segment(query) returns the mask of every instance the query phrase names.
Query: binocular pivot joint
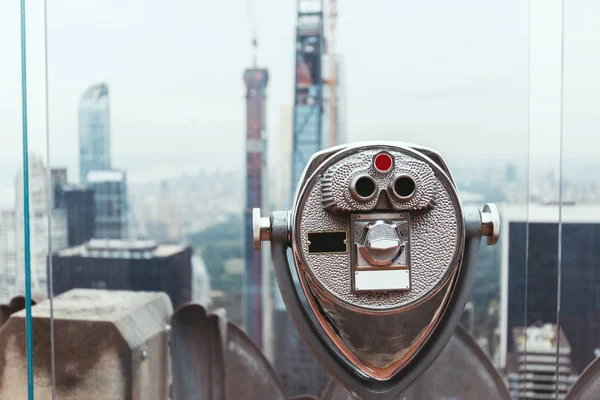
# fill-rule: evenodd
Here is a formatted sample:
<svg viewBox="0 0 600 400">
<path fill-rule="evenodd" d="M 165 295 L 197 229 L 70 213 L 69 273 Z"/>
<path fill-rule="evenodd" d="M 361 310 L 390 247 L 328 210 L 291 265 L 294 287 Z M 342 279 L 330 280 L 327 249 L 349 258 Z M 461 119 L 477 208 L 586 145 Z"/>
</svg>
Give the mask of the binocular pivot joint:
<svg viewBox="0 0 600 400">
<path fill-rule="evenodd" d="M 496 244 L 499 240 L 500 218 L 499 212 L 497 206 L 493 203 L 486 203 L 481 212 L 482 236 L 486 236 L 487 245 L 492 246 Z"/>
<path fill-rule="evenodd" d="M 486 203 L 480 211 L 481 225 L 481 235 L 486 238 L 487 245 L 494 246 L 499 240 L 500 220 L 499 212 L 497 206 L 493 203 Z M 253 208 L 253 245 L 255 250 L 261 250 L 261 241 L 270 241 L 273 229 L 273 223 L 274 213 L 269 217 L 263 217 L 259 208 Z M 286 216 L 287 224 L 287 236 L 291 234 L 290 222 L 291 223 L 289 212 Z M 282 214 L 281 211 L 276 214 Z"/>
<path fill-rule="evenodd" d="M 261 250 L 261 241 L 269 241 L 271 236 L 271 219 L 268 217 L 262 217 L 261 215 L 260 208 L 253 208 L 253 244 L 254 250 Z"/>
</svg>

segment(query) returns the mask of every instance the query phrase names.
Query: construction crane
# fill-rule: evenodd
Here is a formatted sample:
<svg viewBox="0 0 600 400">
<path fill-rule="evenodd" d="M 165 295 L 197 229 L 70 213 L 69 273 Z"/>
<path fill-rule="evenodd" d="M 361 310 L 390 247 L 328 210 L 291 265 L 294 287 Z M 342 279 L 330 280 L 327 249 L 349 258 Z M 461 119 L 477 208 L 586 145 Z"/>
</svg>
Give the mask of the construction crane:
<svg viewBox="0 0 600 400">
<path fill-rule="evenodd" d="M 326 36 L 326 49 L 328 56 L 328 76 L 325 82 L 328 87 L 328 146 L 334 146 L 339 144 L 338 109 L 338 60 L 335 47 L 336 41 L 337 5 L 337 0 L 329 0 L 328 15 L 328 25 L 329 29 Z"/>
<path fill-rule="evenodd" d="M 292 182 L 298 182 L 305 166 L 311 155 L 323 148 L 339 144 L 340 138 L 339 124 L 338 71 L 339 66 L 335 49 L 335 32 L 337 20 L 337 0 L 297 0 L 296 62 L 295 69 L 294 132 L 292 164 Z M 328 60 L 327 66 L 323 61 Z"/>
<path fill-rule="evenodd" d="M 295 48 L 296 52 L 294 96 L 294 109 L 292 163 L 292 177 L 291 181 L 293 185 L 300 181 L 301 174 L 311 156 L 328 145 L 328 138 L 323 136 L 323 131 L 326 126 L 323 117 L 326 85 L 323 78 L 323 56 L 325 52 L 324 26 L 324 0 L 297 0 L 297 19 Z M 295 190 L 294 185 L 291 192 L 293 197 Z"/>
<path fill-rule="evenodd" d="M 251 37 L 252 55 L 253 59 L 252 64 L 253 68 L 257 68 L 257 63 L 258 41 L 257 32 L 253 13 L 252 2 L 251 0 L 248 0 L 247 7 L 246 11 L 248 20 L 248 24 Z"/>
</svg>

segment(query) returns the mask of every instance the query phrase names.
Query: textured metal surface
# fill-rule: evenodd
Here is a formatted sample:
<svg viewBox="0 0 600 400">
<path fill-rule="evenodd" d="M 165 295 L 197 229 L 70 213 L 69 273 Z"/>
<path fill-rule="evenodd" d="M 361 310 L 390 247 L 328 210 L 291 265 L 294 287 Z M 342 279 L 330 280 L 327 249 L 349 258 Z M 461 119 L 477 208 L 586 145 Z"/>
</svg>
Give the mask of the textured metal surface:
<svg viewBox="0 0 600 400">
<path fill-rule="evenodd" d="M 373 148 L 355 155 L 359 149 L 351 147 L 336 153 L 322 163 L 321 169 L 315 169 L 312 179 L 308 180 L 299 194 L 294 212 L 294 234 L 300 233 L 292 242 L 301 261 L 300 267 L 306 266 L 311 276 L 326 290 L 334 296 L 353 306 L 374 310 L 384 310 L 397 308 L 418 302 L 437 291 L 455 270 L 462 248 L 463 239 L 462 226 L 462 214 L 459 201 L 452 183 L 443 172 L 434 165 L 428 166 L 414 152 L 411 156 L 408 149 L 393 148 L 389 146 L 372 146 Z M 382 293 L 353 293 L 351 285 L 350 254 L 324 254 L 312 255 L 308 254 L 307 232 L 322 231 L 349 230 L 349 216 L 330 212 L 323 208 L 323 185 L 326 179 L 319 179 L 320 171 L 330 171 L 329 164 L 342 166 L 337 170 L 348 169 L 350 165 L 368 166 L 373 155 L 382 150 L 388 150 L 395 158 L 396 165 L 390 172 L 377 179 L 381 188 L 386 188 L 390 179 L 402 169 L 402 165 L 425 165 L 435 179 L 427 186 L 420 186 L 428 181 L 427 172 L 422 179 L 416 173 L 414 178 L 418 186 L 417 192 L 409 202 L 403 203 L 403 207 L 422 207 L 433 204 L 431 200 L 435 199 L 435 204 L 432 208 L 413 212 L 411 224 L 411 269 L 412 279 L 410 291 Z M 352 199 L 346 183 L 338 183 L 335 179 L 329 184 L 333 186 L 331 193 L 344 192 L 348 195 L 339 194 L 338 204 L 353 204 L 347 198 Z M 377 201 L 374 199 L 369 203 L 362 204 L 354 200 L 355 205 L 365 206 Z M 338 159 L 345 160 L 347 156 L 352 161 L 345 164 Z M 347 170 L 345 175 L 352 176 Z"/>
<path fill-rule="evenodd" d="M 357 282 L 367 276 L 371 279 L 382 279 L 381 273 L 389 272 L 393 269 L 404 269 L 404 274 L 400 280 L 394 280 L 387 282 L 382 282 L 380 289 L 397 290 L 406 290 L 410 288 L 410 212 L 395 212 L 389 213 L 377 212 L 375 213 L 351 213 L 350 218 L 350 236 L 352 240 L 350 244 L 350 254 L 352 287 L 354 291 L 366 290 Z M 394 236 L 397 244 L 396 249 L 381 250 L 381 247 L 393 246 Z M 384 246 L 379 246 L 379 250 L 375 250 L 372 245 L 370 250 L 368 244 L 375 245 L 378 243 Z M 359 280 L 359 273 L 363 278 Z M 372 233 L 372 227 L 376 229 Z"/>
<path fill-rule="evenodd" d="M 423 374 L 399 400 L 449 399 L 472 400 L 490 399 L 499 400 L 510 400 L 510 394 L 502 377 L 493 365 L 491 361 L 471 336 L 462 327 L 458 326 L 454 334 L 439 357 Z M 342 385 L 332 379 L 325 390 L 321 400 L 348 400 L 352 398 Z M 593 399 L 598 392 L 590 392 L 589 397 L 579 397 L 576 399 Z M 600 386 L 595 389 L 600 391 Z"/>
<path fill-rule="evenodd" d="M 437 190 L 438 182 L 431 168 L 424 162 L 416 160 L 409 156 L 396 151 L 390 153 L 394 158 L 394 165 L 387 173 L 381 173 L 372 166 L 373 156 L 381 151 L 377 149 L 353 154 L 336 163 L 324 171 L 321 186 L 323 207 L 331 212 L 360 211 L 373 210 L 381 192 L 388 189 L 389 184 L 395 176 L 402 174 L 413 178 L 417 185 L 414 195 L 407 201 L 403 202 L 395 200 L 391 195 L 392 208 L 399 210 L 407 210 L 424 209 L 433 204 Z M 376 194 L 370 201 L 362 202 L 356 200 L 349 189 L 355 177 L 365 174 L 373 178 L 377 185 Z"/>
<path fill-rule="evenodd" d="M 413 358 L 403 368 L 401 373 L 396 374 L 384 381 L 373 379 L 367 375 L 342 354 L 339 347 L 316 320 L 315 310 L 307 304 L 303 292 L 297 291 L 294 281 L 294 270 L 288 265 L 287 250 L 289 239 L 288 217 L 286 212 L 273 212 L 271 248 L 278 283 L 287 307 L 302 337 L 318 359 L 331 375 L 349 391 L 360 398 L 383 400 L 399 399 L 401 394 L 432 364 L 443 349 L 453 333 L 470 294 L 470 289 L 474 281 L 481 236 L 481 220 L 479 210 L 468 208 L 464 210 L 465 225 L 465 236 L 464 257 L 457 275 L 451 287 L 452 294 L 439 318 L 439 322 L 422 343 Z"/>
<path fill-rule="evenodd" d="M 353 239 L 353 243 L 358 249 L 364 260 L 357 265 L 367 267 L 379 265 L 380 266 L 407 266 L 407 261 L 405 249 L 407 249 L 409 232 L 408 227 L 409 221 L 407 221 L 409 213 L 394 213 L 386 215 L 390 216 L 389 220 L 377 217 L 378 216 L 369 218 L 370 214 L 352 214 L 362 218 L 352 223 L 351 230 L 354 230 L 354 234 L 350 235 Z"/>
<path fill-rule="evenodd" d="M 443 351 L 437 359 L 410 388 L 405 395 L 405 400 L 438 399 L 482 400 L 480 399 L 511 400 L 510 393 L 501 375 L 473 338 L 459 325 L 454 334 Z"/>
<path fill-rule="evenodd" d="M 385 315 L 381 315 L 377 313 L 363 313 L 352 311 L 332 301 L 317 292 L 315 300 L 328 318 L 324 325 L 330 336 L 336 338 L 335 332 L 339 332 L 338 344 L 351 351 L 346 352 L 348 358 L 370 376 L 380 380 L 388 379 L 409 362 L 437 324 L 441 312 L 446 303 L 451 292 L 449 287 L 423 302 L 417 307 Z"/>
</svg>

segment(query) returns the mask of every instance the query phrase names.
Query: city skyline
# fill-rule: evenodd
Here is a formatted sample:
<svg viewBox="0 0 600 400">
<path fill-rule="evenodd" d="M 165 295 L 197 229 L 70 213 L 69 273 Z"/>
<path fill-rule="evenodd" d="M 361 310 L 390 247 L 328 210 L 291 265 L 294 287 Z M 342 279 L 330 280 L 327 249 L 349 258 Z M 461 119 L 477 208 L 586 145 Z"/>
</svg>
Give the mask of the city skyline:
<svg viewBox="0 0 600 400">
<path fill-rule="evenodd" d="M 80 93 L 91 84 L 107 81 L 116 100 L 112 106 L 114 164 L 128 171 L 133 182 L 144 176 L 150 167 L 157 176 L 169 176 L 185 170 L 243 167 L 243 87 L 239 83 L 239 72 L 252 60 L 245 3 L 236 8 L 220 4 L 202 5 L 182 1 L 177 7 L 166 7 L 160 2 L 131 3 L 115 16 L 109 2 L 73 6 L 57 2 L 49 9 L 51 164 L 76 170 L 76 105 Z M 398 139 L 430 145 L 442 151 L 449 159 L 460 157 L 476 160 L 505 159 L 512 161 L 527 158 L 528 7 L 517 1 L 483 7 L 468 1 L 455 2 L 451 7 L 437 0 L 423 4 L 390 4 L 366 9 L 350 2 L 340 11 L 337 48 L 343 56 L 348 102 L 346 122 L 349 140 Z M 600 123 L 591 105 L 598 103 L 597 55 L 583 52 L 599 40 L 589 16 L 600 11 L 597 4 L 570 10 L 566 22 L 565 99 L 567 103 L 565 158 L 592 158 L 591 146 L 575 147 Z M 268 121 L 270 141 L 275 145 L 279 129 L 278 107 L 293 103 L 293 49 L 295 18 L 293 1 L 274 4 L 257 0 L 253 7 L 259 39 L 258 64 L 269 66 L 272 77 Z M 5 146 L 0 151 L 0 186 L 6 186 L 20 162 L 20 84 L 18 52 L 17 5 L 0 5 L 0 51 L 16 55 L 0 68 L 0 75 L 8 81 L 0 102 L 6 113 L 0 119 Z M 33 152 L 43 153 L 45 145 L 44 133 L 41 5 L 28 4 L 29 28 L 30 145 Z M 557 139 L 554 135 L 533 154 L 546 153 L 555 160 Z M 223 42 L 205 41 L 200 50 L 194 38 L 220 31 Z M 536 68 L 550 56 L 542 52 L 531 55 Z M 534 19 L 531 28 L 546 30 L 549 21 Z M 171 29 L 157 30 L 155 20 L 177 25 Z M 276 145 L 269 148 L 271 166 L 275 161 Z M 233 155 L 227 165 L 222 164 L 225 155 Z M 542 70 L 533 69 L 531 74 L 545 76 Z M 457 147 L 456 138 L 470 146 Z M 109 20 L 112 32 L 102 29 Z M 77 49 L 78 58 L 72 60 L 73 49 Z M 540 109 L 547 105 L 536 97 Z M 533 136 L 541 137 L 542 125 Z M 360 22 L 360 31 L 351 27 Z M 552 28 L 548 40 L 554 40 Z M 223 46 L 233 51 L 221 52 Z"/>
<path fill-rule="evenodd" d="M 321 127 L 320 91 L 298 82 L 297 70 L 314 72 L 311 83 L 329 80 L 318 60 L 305 56 L 301 64 L 294 64 L 296 14 L 295 1 L 274 3 L 258 0 L 252 5 L 201 4 L 188 0 L 170 6 L 165 2 L 134 0 L 125 4 L 110 0 L 82 4 L 54 3 L 49 11 L 50 136 L 46 144 L 43 79 L 42 7 L 28 4 L 29 126 L 30 159 L 37 165 L 29 174 L 33 208 L 32 263 L 33 290 L 42 293 L 47 281 L 41 266 L 48 255 L 47 239 L 53 240 L 52 251 L 66 248 L 70 235 L 69 215 L 93 213 L 93 220 L 81 235 L 93 240 L 68 247 L 108 252 L 97 239 L 146 239 L 172 246 L 185 242 L 186 256 L 208 257 L 206 277 L 215 281 L 225 306 L 238 311 L 250 338 L 272 344 L 263 348 L 290 389 L 295 379 L 313 389 L 329 380 L 290 324 L 276 286 L 270 284 L 271 259 L 251 249 L 252 207 L 260 206 L 265 216 L 275 208 L 287 209 L 292 190 L 307 160 L 297 160 L 298 138 L 306 144 Z M 580 260 L 595 257 L 597 251 L 572 244 L 577 241 L 568 217 L 581 210 L 597 209 L 600 197 L 600 163 L 595 154 L 600 144 L 600 113 L 596 110 L 600 97 L 600 36 L 590 15 L 600 17 L 600 3 L 564 9 L 565 35 L 560 30 L 560 0 L 531 0 L 530 5 L 514 0 L 499 4 L 460 0 L 449 5 L 441 0 L 429 0 L 425 3 L 373 5 L 345 4 L 339 14 L 337 51 L 344 72 L 340 81 L 342 133 L 347 141 L 386 140 L 416 143 L 438 150 L 448 162 L 463 204 L 496 202 L 506 214 L 498 253 L 482 253 L 472 299 L 471 332 L 505 373 L 512 331 L 522 319 L 527 330 L 535 322 L 560 323 L 552 318 L 565 293 L 563 320 L 580 373 L 598 344 L 587 337 L 577 337 L 572 330 L 584 326 L 598 307 L 590 305 L 597 286 L 591 267 Z M 0 150 L 0 215 L 6 222 L 0 231 L 1 284 L 24 287 L 12 272 L 23 263 L 23 216 L 18 59 L 9 57 L 9 65 L 0 66 L 0 77 L 11 77 L 0 97 L 0 130 L 4 145 Z M 91 201 L 80 209 L 47 207 L 45 169 L 53 170 L 50 188 L 57 180 L 87 183 Z M 2 14 L 17 10 L 0 4 L 0 54 L 16 52 L 18 23 Z M 240 74 L 252 63 L 249 28 L 254 23 L 258 28 L 258 64 L 246 72 L 246 92 Z M 538 215 L 553 215 L 542 221 L 553 234 L 542 241 L 536 234 Z M 509 227 L 511 207 L 526 216 L 515 235 L 515 224 Z M 265 319 L 260 302 L 270 305 L 273 296 L 277 312 Z M 322 146 L 322 141 L 299 151 L 307 159 Z M 183 283 L 196 286 L 192 262 Z M 579 232 L 591 248 L 596 230 Z M 301 108 L 317 110 L 312 125 Z M 564 228 L 550 226 L 564 211 Z M 578 268 L 560 270 L 563 257 Z M 315 40 L 306 42 L 307 55 L 315 53 Z M 531 280 L 515 280 L 522 268 Z M 586 300 L 574 315 L 577 296 Z M 315 365 L 315 378 L 297 373 L 309 371 Z M 105 280 L 85 284 L 107 288 Z M 528 268 L 530 255 L 538 267 Z M 267 69 L 270 89 L 265 97 Z M 259 85 L 250 85 L 253 72 Z M 44 155 L 48 143 L 51 160 Z M 90 266 L 91 272 L 105 261 Z"/>
</svg>

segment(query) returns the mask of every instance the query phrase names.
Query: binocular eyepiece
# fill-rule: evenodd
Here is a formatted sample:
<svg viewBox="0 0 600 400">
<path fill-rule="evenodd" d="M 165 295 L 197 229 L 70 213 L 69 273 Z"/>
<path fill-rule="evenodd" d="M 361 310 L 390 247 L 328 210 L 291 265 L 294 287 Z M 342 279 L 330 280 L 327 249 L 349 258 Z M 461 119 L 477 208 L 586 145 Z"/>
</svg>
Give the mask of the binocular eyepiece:
<svg viewBox="0 0 600 400">
<path fill-rule="evenodd" d="M 354 394 L 366 398 L 393 398 L 404 391 L 437 357 L 454 331 L 466 303 L 473 280 L 481 236 L 487 236 L 488 244 L 495 244 L 499 236 L 499 214 L 494 204 L 486 204 L 482 210 L 462 207 L 456 186 L 441 155 L 431 149 L 402 143 L 374 142 L 334 147 L 315 154 L 305 169 L 290 212 L 273 212 L 269 218 L 261 217 L 258 208 L 254 212 L 254 245 L 259 250 L 261 240 L 270 240 L 277 278 L 285 303 L 303 338 L 330 374 Z M 290 269 L 286 255 L 288 246 L 292 248 L 294 266 Z"/>
</svg>

